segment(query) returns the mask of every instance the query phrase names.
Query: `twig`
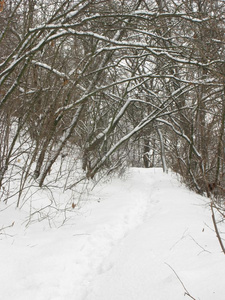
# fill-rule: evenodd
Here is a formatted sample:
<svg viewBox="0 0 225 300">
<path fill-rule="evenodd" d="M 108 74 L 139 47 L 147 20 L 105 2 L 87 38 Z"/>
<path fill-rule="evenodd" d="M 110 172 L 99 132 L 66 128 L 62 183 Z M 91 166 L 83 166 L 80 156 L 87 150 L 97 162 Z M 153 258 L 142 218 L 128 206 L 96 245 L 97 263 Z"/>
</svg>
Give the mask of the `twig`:
<svg viewBox="0 0 225 300">
<path fill-rule="evenodd" d="M 186 232 L 188 231 L 188 227 L 184 232 L 181 238 L 174 244 L 172 246 L 169 250 L 172 250 L 179 242 L 185 238 L 186 238 Z"/>
<path fill-rule="evenodd" d="M 191 299 L 195 300 L 197 299 L 193 297 L 188 291 L 183 282 L 180 278 L 176 272 L 169 264 L 165 262 L 165 263 L 173 272 L 176 276 L 178 280 L 179 280 L 185 291 L 185 294 L 183 295 L 186 295 L 190 297 Z"/>
<path fill-rule="evenodd" d="M 198 243 L 189 233 L 189 236 L 201 249 L 206 252 L 211 253 L 211 252 L 207 250 Z M 202 253 L 201 251 L 199 254 Z"/>
<path fill-rule="evenodd" d="M 216 235 L 218 239 L 222 250 L 225 255 L 225 249 L 223 244 L 222 239 L 219 232 L 216 221 L 214 212 L 213 207 L 213 202 L 211 202 L 211 203 L 210 207 L 211 205 L 212 218 L 216 234 Z"/>
<path fill-rule="evenodd" d="M 1 231 L 5 231 L 3 230 L 13 227 L 15 222 L 11 223 L 13 224 L 0 228 L 0 235 L 4 234 L 9 236 L 9 235 L 1 232 Z"/>
<path fill-rule="evenodd" d="M 223 218 L 225 218 L 225 216 L 224 212 L 221 211 L 221 207 L 220 209 L 217 205 L 216 207 L 214 203 L 214 206 L 218 212 L 222 215 Z"/>
</svg>

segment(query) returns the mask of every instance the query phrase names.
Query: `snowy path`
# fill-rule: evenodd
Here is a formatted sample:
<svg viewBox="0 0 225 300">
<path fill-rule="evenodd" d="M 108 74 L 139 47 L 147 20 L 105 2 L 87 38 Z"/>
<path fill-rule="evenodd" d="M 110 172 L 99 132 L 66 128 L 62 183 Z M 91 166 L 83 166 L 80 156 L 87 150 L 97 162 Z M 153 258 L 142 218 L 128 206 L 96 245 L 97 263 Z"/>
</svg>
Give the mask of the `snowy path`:
<svg viewBox="0 0 225 300">
<path fill-rule="evenodd" d="M 151 188 L 151 194 L 149 198 L 149 204 L 143 224 L 129 233 L 111 253 L 105 261 L 105 273 L 99 276 L 92 282 L 90 292 L 86 300 L 134 300 L 138 299 L 145 300 L 151 299 L 156 300 L 179 300 L 184 298 L 185 291 L 177 276 L 180 278 L 188 291 L 195 299 L 210 300 L 224 300 L 225 266 L 224 258 L 219 249 L 214 235 L 206 225 L 210 225 L 210 218 L 201 205 L 205 203 L 195 200 L 199 197 L 183 188 L 179 187 L 177 183 L 167 176 L 161 175 L 161 178 L 157 177 L 156 182 Z"/>
<path fill-rule="evenodd" d="M 124 180 L 118 179 L 101 186 L 97 186 L 86 203 L 71 219 L 68 224 L 58 229 L 44 228 L 42 223 L 34 225 L 25 230 L 22 226 L 15 226 L 9 233 L 12 237 L 2 238 L 0 242 L 1 247 L 0 266 L 0 300 L 6 300 L 134 300 L 179 300 L 184 298 L 184 288 L 171 268 L 175 271 L 192 296 L 201 300 L 224 300 L 225 266 L 224 254 L 222 256 L 215 234 L 209 227 L 212 227 L 210 213 L 205 203 L 205 199 L 187 190 L 169 175 L 163 174 L 161 170 L 149 169 L 132 169 L 128 177 Z M 11 211 L 3 217 L 10 219 L 18 224 L 22 213 Z"/>
</svg>

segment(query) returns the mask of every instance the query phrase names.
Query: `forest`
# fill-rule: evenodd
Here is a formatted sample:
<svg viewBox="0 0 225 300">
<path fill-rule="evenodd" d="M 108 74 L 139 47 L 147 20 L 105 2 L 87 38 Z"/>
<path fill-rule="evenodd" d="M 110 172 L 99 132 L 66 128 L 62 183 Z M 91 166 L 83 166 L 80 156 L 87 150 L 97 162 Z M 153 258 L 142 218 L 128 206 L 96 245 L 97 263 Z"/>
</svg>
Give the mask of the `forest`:
<svg viewBox="0 0 225 300">
<path fill-rule="evenodd" d="M 127 167 L 163 167 L 163 171 L 172 170 L 190 189 L 210 198 L 213 206 L 224 216 L 225 179 L 225 1 L 219 0 L 0 0 L 0 7 L 0 178 L 0 201 L 7 202 L 16 195 L 17 199 L 15 206 L 20 207 L 30 186 L 36 184 L 41 188 L 50 188 L 57 185 L 61 177 L 65 178 L 62 189 L 75 189 L 78 183 L 87 180 L 96 180 L 115 173 L 122 174 Z M 53 174 L 53 169 L 58 171 Z"/>
</svg>

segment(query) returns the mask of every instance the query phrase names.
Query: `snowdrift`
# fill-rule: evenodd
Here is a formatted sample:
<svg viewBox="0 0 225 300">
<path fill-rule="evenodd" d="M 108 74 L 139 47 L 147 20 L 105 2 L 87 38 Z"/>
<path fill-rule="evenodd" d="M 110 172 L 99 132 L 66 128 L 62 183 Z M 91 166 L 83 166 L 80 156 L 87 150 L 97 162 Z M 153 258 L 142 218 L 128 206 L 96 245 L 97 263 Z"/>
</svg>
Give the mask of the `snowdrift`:
<svg viewBox="0 0 225 300">
<path fill-rule="evenodd" d="M 1 231 L 0 282 L 0 299 L 7 300 L 147 300 L 178 300 L 190 298 L 204 300 L 224 300 L 225 266 L 225 260 L 221 250 L 213 227 L 208 199 L 195 194 L 181 185 L 173 174 L 164 174 L 161 169 L 144 169 L 132 168 L 124 178 L 115 179 L 98 185 L 87 195 L 83 199 L 75 209 L 66 216 L 66 221 L 62 227 L 49 227 L 48 220 L 25 227 L 24 222 L 29 212 L 26 206 L 20 210 L 9 207 L 3 211 L 4 206 L 1 202 L 1 228 L 14 222 L 14 226 Z"/>
</svg>

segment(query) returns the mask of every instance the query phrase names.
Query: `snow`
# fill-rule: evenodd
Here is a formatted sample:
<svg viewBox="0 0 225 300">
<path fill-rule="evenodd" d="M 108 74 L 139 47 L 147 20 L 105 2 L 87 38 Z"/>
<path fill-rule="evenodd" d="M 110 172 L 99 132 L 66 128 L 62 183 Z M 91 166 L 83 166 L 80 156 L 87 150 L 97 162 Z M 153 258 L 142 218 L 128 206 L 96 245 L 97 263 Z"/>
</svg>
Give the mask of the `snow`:
<svg viewBox="0 0 225 300">
<path fill-rule="evenodd" d="M 0 264 L 0 299 L 7 300 L 104 300 L 150 300 L 177 300 L 190 298 L 185 294 L 185 288 L 195 299 L 206 300 L 224 300 L 225 261 L 214 231 L 207 199 L 188 190 L 178 182 L 174 174 L 164 174 L 161 169 L 145 169 L 133 168 L 122 178 L 117 178 L 98 185 L 87 195 L 68 216 L 68 220 L 63 226 L 50 228 L 45 221 L 33 224 L 27 227 L 23 223 L 27 215 L 26 205 L 20 210 L 16 210 L 11 206 L 4 210 L 4 205 L 0 202 L 1 216 L 1 223 L 0 228 L 15 222 L 14 226 L 1 231 L 0 240 L 1 249 Z M 60 198 L 66 197 L 61 193 Z"/>
</svg>

